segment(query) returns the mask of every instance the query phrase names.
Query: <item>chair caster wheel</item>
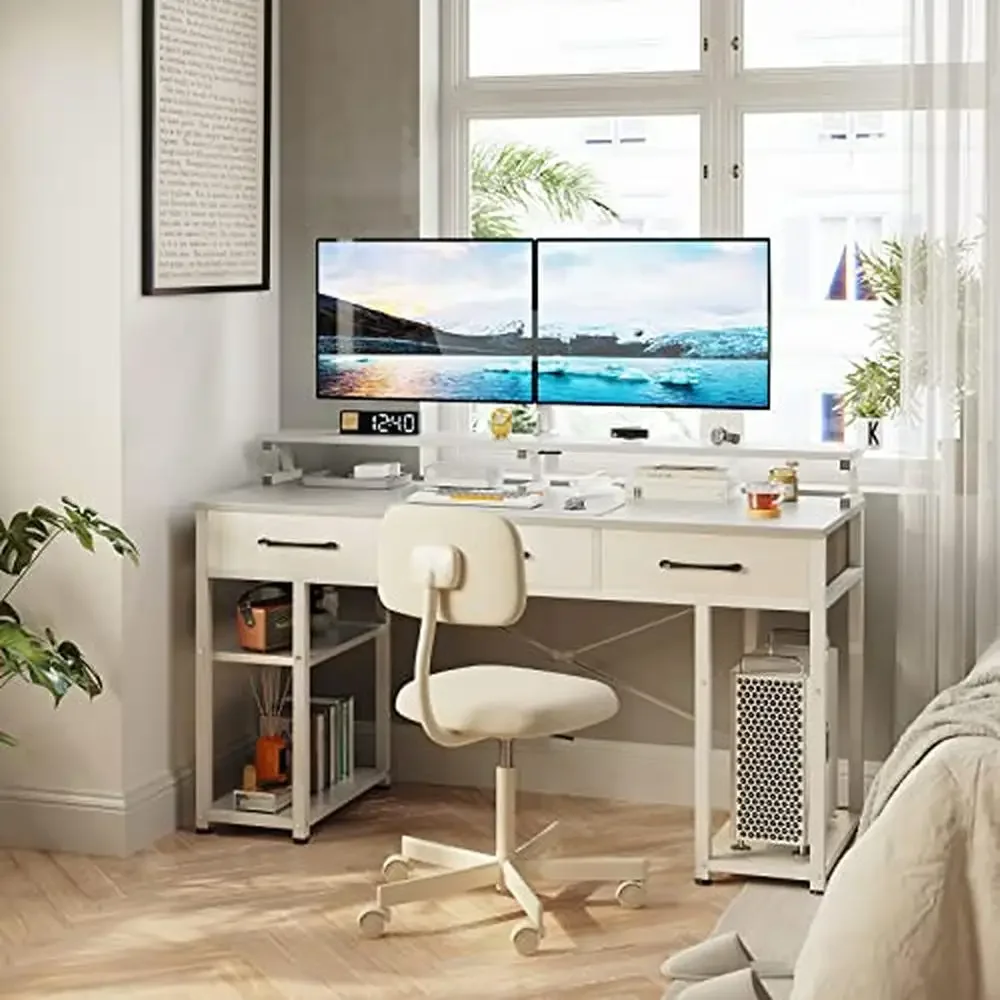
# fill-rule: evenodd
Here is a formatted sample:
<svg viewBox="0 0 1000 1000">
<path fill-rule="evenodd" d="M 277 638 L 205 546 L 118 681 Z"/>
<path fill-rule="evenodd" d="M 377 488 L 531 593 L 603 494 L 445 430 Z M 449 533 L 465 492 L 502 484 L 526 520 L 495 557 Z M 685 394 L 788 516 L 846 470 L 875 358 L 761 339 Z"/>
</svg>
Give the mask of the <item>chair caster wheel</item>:
<svg viewBox="0 0 1000 1000">
<path fill-rule="evenodd" d="M 697 878 L 697 876 L 694 880 L 695 884 L 701 886 L 705 887 L 713 885 L 713 881 L 710 877 L 708 878 Z"/>
<path fill-rule="evenodd" d="M 357 919 L 358 927 L 362 937 L 369 939 L 377 939 L 384 935 L 390 916 L 389 911 L 376 907 L 371 907 L 361 912 Z"/>
<path fill-rule="evenodd" d="M 516 951 L 521 955 L 527 957 L 535 954 L 539 948 L 541 936 L 540 931 L 530 923 L 523 922 L 515 926 L 511 934 L 511 941 Z"/>
<path fill-rule="evenodd" d="M 405 881 L 409 878 L 411 871 L 411 866 L 409 861 L 403 856 L 398 854 L 388 856 L 382 866 L 382 876 L 385 882 L 389 883 Z"/>
<path fill-rule="evenodd" d="M 637 909 L 645 906 L 647 894 L 645 884 L 638 881 L 625 881 L 618 886 L 615 895 L 620 906 L 627 909 Z"/>
<path fill-rule="evenodd" d="M 303 846 L 309 844 L 311 839 L 311 835 L 307 835 L 304 837 L 294 837 L 294 835 L 292 839 L 294 844 L 299 846 Z"/>
<path fill-rule="evenodd" d="M 215 830 L 214 826 L 210 825 L 205 827 L 196 827 L 195 831 L 197 835 L 205 835 L 214 834 Z"/>
</svg>

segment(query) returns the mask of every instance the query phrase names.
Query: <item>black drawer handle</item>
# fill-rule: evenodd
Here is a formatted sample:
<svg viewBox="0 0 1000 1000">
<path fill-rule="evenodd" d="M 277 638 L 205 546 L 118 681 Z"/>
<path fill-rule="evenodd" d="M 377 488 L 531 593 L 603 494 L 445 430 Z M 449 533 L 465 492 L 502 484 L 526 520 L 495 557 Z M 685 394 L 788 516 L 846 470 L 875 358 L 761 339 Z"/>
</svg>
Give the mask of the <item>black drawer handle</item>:
<svg viewBox="0 0 1000 1000">
<path fill-rule="evenodd" d="M 299 542 L 279 540 L 263 537 L 256 540 L 259 546 L 271 548 L 286 548 L 319 550 L 334 551 L 339 550 L 340 546 L 338 542 L 334 541 L 318 542 Z"/>
<path fill-rule="evenodd" d="M 659 568 L 665 570 L 675 569 L 684 570 L 696 570 L 733 573 L 743 573 L 745 566 L 741 563 L 727 563 L 719 564 L 682 562 L 669 559 L 661 559 L 659 563 Z"/>
</svg>

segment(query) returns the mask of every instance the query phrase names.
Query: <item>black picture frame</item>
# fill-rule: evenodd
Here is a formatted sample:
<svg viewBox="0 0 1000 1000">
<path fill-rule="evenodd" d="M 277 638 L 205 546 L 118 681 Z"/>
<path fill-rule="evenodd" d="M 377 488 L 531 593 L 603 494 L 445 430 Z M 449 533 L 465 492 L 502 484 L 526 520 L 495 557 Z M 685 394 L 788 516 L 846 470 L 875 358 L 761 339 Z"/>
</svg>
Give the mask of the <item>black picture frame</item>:
<svg viewBox="0 0 1000 1000">
<path fill-rule="evenodd" d="M 273 61 L 273 0 L 244 0 L 248 7 L 259 10 L 261 35 L 259 39 L 260 109 L 257 140 L 261 179 L 257 221 L 260 237 L 259 253 L 253 274 L 248 277 L 221 278 L 217 267 L 199 276 L 196 269 L 187 269 L 180 278 L 165 280 L 161 272 L 162 236 L 158 229 L 157 208 L 159 201 L 157 184 L 160 142 L 158 84 L 160 21 L 163 4 L 169 4 L 175 14 L 178 8 L 188 7 L 197 11 L 202 0 L 142 0 L 142 112 L 141 135 L 142 150 L 141 263 L 142 295 L 172 295 L 267 291 L 271 286 L 271 221 Z"/>
</svg>

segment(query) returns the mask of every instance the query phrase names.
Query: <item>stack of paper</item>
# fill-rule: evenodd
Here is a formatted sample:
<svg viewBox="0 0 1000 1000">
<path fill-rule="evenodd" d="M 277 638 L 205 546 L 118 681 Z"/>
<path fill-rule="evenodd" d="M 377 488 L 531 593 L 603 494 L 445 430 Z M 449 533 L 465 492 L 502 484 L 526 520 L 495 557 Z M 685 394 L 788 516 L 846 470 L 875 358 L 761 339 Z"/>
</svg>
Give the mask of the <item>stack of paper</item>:
<svg viewBox="0 0 1000 1000">
<path fill-rule="evenodd" d="M 732 494 L 732 484 L 728 469 L 716 466 L 683 466 L 666 464 L 637 467 L 633 483 L 633 495 L 636 500 L 720 503 L 728 502 Z"/>
</svg>

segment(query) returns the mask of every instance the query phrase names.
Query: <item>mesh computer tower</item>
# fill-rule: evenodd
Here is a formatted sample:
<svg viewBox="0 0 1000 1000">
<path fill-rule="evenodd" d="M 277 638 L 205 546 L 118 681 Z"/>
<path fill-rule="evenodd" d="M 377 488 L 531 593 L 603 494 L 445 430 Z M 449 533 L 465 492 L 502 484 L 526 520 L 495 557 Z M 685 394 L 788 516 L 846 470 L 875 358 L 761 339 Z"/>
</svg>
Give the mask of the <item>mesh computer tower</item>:
<svg viewBox="0 0 1000 1000">
<path fill-rule="evenodd" d="M 731 832 L 736 846 L 773 845 L 787 846 L 802 852 L 808 852 L 809 800 L 805 747 L 807 702 L 806 697 L 808 648 L 796 646 L 780 646 L 763 653 L 747 655 L 733 672 L 732 795 Z M 826 733 L 826 764 L 823 802 L 827 818 L 837 809 L 838 775 L 837 731 L 838 727 L 838 652 L 830 646 L 827 659 L 827 697 L 823 711 Z"/>
</svg>

